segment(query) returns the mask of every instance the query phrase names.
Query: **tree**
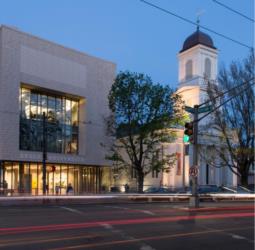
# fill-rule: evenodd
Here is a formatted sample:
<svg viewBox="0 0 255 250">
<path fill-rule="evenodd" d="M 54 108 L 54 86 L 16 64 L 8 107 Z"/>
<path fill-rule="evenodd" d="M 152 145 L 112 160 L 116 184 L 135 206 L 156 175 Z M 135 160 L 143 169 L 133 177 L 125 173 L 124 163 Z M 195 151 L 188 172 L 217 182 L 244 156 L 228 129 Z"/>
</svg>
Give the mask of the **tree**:
<svg viewBox="0 0 255 250">
<path fill-rule="evenodd" d="M 182 109 L 183 104 L 180 98 L 167 86 L 163 86 L 159 84 L 154 84 L 149 76 L 142 74 L 134 73 L 128 72 L 120 72 L 117 76 L 108 96 L 109 103 L 109 107 L 112 112 L 112 116 L 107 119 L 108 132 L 117 138 L 110 150 L 110 154 L 107 158 L 114 162 L 118 162 L 118 167 L 120 170 L 133 168 L 136 172 L 139 192 L 143 192 L 144 177 L 152 171 L 161 171 L 173 164 L 175 160 L 173 155 L 162 155 L 161 144 L 165 142 L 172 142 L 175 138 L 175 133 L 168 128 L 181 124 L 184 115 Z"/>
<path fill-rule="evenodd" d="M 227 70 L 225 66 L 219 71 L 218 84 L 209 83 L 207 92 L 214 108 L 220 104 L 216 96 L 228 91 L 220 100 L 222 106 L 214 112 L 214 118 L 213 123 L 220 134 L 226 151 L 218 150 L 217 153 L 224 164 L 230 168 L 232 172 L 239 176 L 242 185 L 247 186 L 249 171 L 254 162 L 254 83 L 254 55 L 252 52 L 242 63 L 238 62 L 233 62 Z M 230 101 L 226 102 L 228 99 L 232 99 Z"/>
</svg>

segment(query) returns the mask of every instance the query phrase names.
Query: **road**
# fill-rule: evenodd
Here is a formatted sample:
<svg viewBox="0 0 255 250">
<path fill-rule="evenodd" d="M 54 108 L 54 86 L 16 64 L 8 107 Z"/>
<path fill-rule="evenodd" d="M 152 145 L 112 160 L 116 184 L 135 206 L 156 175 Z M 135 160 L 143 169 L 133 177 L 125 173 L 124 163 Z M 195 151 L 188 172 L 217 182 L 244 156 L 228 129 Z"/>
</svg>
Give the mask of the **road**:
<svg viewBox="0 0 255 250">
<path fill-rule="evenodd" d="M 249 202 L 218 203 L 201 203 L 202 207 L 198 209 L 188 209 L 186 204 L 169 203 L 145 204 L 93 205 L 51 206 L 36 206 L 32 207 L 24 206 L 0 207 L 0 249 L 34 249 L 49 249 L 53 250 L 70 249 L 127 250 L 174 250 L 178 249 L 211 250 L 229 249 L 234 250 L 254 250 L 254 204 Z"/>
</svg>

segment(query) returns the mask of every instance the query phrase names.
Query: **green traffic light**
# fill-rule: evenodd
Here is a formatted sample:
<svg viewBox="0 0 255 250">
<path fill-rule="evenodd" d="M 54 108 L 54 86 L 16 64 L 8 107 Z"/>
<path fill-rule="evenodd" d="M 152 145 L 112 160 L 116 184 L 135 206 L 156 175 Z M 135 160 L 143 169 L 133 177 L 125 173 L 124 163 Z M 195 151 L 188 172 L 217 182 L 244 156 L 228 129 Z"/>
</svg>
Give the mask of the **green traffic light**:
<svg viewBox="0 0 255 250">
<path fill-rule="evenodd" d="M 189 142 L 190 137 L 188 135 L 184 134 L 183 138 L 183 142 L 187 143 L 188 142 Z"/>
</svg>

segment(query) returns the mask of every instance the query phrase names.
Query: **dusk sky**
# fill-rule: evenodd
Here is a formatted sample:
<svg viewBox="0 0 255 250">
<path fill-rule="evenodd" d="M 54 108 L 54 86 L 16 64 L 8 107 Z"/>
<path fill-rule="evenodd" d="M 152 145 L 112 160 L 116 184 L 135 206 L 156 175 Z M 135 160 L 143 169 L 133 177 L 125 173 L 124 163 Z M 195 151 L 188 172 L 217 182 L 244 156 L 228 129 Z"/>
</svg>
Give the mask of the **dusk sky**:
<svg viewBox="0 0 255 250">
<path fill-rule="evenodd" d="M 189 35 L 195 31 L 196 27 L 192 25 L 144 4 L 139 0 L 21 0 L 0 0 L 1 11 L 0 16 L 0 24 L 14 26 L 21 30 L 60 44 L 113 62 L 117 64 L 117 70 L 128 70 L 145 73 L 151 76 L 153 81 L 169 85 L 173 87 L 177 86 L 178 71 L 177 54 L 181 49 L 184 41 Z M 204 12 L 201 16 L 201 24 L 207 27 L 250 46 L 254 46 L 254 23 L 222 7 L 211 0 L 147 0 L 150 2 L 191 20 L 196 21 L 197 12 Z M 215 45 L 219 51 L 219 67 L 223 62 L 227 65 L 233 60 L 244 58 L 250 50 L 216 35 L 201 29 L 212 37 Z M 248 16 L 254 19 L 254 0 L 218 0 Z"/>
</svg>

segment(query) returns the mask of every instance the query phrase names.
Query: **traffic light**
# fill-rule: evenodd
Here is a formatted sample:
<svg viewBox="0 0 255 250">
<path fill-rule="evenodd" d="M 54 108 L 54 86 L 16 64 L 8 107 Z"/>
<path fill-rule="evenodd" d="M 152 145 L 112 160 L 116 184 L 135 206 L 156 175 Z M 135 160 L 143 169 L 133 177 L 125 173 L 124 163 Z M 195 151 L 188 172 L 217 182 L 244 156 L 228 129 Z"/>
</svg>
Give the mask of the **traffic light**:
<svg viewBox="0 0 255 250">
<path fill-rule="evenodd" d="M 187 123 L 185 123 L 185 126 L 184 137 L 186 137 L 185 143 L 186 142 L 192 142 L 193 140 L 193 123 L 191 122 Z"/>
</svg>

